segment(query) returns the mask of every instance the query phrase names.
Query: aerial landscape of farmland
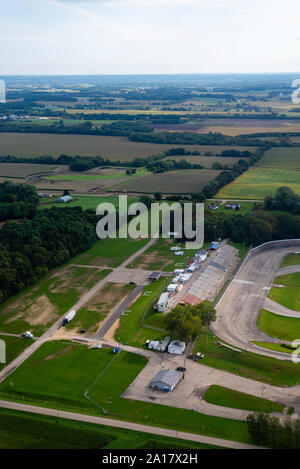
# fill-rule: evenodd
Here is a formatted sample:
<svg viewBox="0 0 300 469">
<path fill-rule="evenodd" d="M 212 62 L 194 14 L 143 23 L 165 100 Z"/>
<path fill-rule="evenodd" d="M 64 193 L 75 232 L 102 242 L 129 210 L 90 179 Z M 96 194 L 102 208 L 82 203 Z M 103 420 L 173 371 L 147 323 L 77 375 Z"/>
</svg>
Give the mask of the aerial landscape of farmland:
<svg viewBox="0 0 300 469">
<path fill-rule="evenodd" d="M 296 0 L 264 2 L 138 0 L 36 0 L 28 2 L 1 1 L 0 28 L 3 38 L 0 78 L 0 449 L 10 450 L 11 464 L 25 464 L 26 456 L 15 449 L 27 450 L 29 464 L 43 464 L 41 455 L 47 454 L 47 463 L 61 464 L 63 448 L 68 465 L 114 464 L 135 468 L 137 464 L 202 464 L 204 449 L 216 454 L 218 449 L 300 449 L 300 77 L 298 55 L 300 5 Z M 237 452 L 220 452 L 236 462 Z"/>
</svg>

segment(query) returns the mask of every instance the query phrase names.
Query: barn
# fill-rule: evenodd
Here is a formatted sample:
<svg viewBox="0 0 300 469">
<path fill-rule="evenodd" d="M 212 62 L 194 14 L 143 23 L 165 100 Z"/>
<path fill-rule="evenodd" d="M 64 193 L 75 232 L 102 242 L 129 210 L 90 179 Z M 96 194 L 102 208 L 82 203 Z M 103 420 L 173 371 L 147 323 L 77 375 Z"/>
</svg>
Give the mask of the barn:
<svg viewBox="0 0 300 469">
<path fill-rule="evenodd" d="M 152 380 L 150 384 L 150 386 L 153 390 L 155 388 L 165 392 L 172 391 L 181 379 L 181 376 L 177 371 L 169 369 L 165 369 L 167 370 L 160 370 Z"/>
</svg>

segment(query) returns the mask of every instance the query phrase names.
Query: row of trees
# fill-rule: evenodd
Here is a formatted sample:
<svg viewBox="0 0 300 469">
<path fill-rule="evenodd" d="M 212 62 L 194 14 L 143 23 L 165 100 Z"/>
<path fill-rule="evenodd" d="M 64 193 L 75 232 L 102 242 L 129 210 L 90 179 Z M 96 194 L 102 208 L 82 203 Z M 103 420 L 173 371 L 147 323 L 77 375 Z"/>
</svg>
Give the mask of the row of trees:
<svg viewBox="0 0 300 469">
<path fill-rule="evenodd" d="M 300 449 L 300 420 L 292 420 L 287 418 L 282 425 L 277 417 L 272 417 L 267 414 L 258 413 L 256 414 L 252 414 L 247 417 L 248 430 L 254 442 L 259 445 L 274 449 Z"/>
<path fill-rule="evenodd" d="M 277 210 L 289 212 L 300 216 L 300 198 L 290 187 L 286 186 L 281 186 L 276 192 L 275 196 L 266 196 L 264 202 L 264 210 Z"/>
</svg>

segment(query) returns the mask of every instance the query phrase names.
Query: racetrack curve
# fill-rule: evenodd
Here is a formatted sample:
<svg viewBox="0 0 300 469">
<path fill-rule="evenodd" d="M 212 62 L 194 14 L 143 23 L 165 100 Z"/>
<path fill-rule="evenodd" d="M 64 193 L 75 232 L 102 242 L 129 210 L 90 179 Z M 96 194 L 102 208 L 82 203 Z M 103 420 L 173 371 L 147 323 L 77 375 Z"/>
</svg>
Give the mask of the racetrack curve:
<svg viewBox="0 0 300 469">
<path fill-rule="evenodd" d="M 216 306 L 217 314 L 217 318 L 211 327 L 212 332 L 219 338 L 228 343 L 245 350 L 283 360 L 291 360 L 291 355 L 278 352 L 262 348 L 252 343 L 252 341 L 260 341 L 281 343 L 281 341 L 267 335 L 257 328 L 256 322 L 274 279 L 280 267 L 282 259 L 286 256 L 300 250 L 300 240 L 283 240 L 271 242 L 253 249 L 249 253 L 235 276 Z"/>
</svg>

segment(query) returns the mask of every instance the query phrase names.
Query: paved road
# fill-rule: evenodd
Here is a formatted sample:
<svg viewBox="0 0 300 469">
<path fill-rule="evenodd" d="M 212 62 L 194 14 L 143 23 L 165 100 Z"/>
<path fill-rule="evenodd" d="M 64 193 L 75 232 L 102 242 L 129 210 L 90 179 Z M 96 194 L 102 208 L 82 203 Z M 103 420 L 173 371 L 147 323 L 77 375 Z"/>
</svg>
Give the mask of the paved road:
<svg viewBox="0 0 300 469">
<path fill-rule="evenodd" d="M 137 297 L 144 289 L 144 285 L 138 285 L 121 303 L 114 308 L 107 318 L 98 332 L 96 336 L 99 339 L 103 339 L 105 335 L 109 330 L 115 322 L 116 320 L 120 318 L 122 313 L 134 302 Z"/>
<path fill-rule="evenodd" d="M 265 298 L 263 305 L 263 308 L 278 315 L 287 317 L 300 318 L 300 312 L 292 310 L 283 306 L 269 298 Z"/>
<path fill-rule="evenodd" d="M 216 307 L 217 311 L 217 319 L 211 328 L 216 335 L 228 343 L 240 348 L 257 353 L 280 359 L 291 360 L 291 355 L 260 348 L 250 342 L 257 341 L 280 342 L 276 339 L 272 339 L 257 328 L 256 322 L 277 272 L 283 258 L 284 257 L 300 249 L 300 240 L 298 241 L 286 241 L 252 250 L 242 265 L 234 279 L 226 290 Z"/>
<path fill-rule="evenodd" d="M 155 427 L 139 424 L 107 418 L 97 417 L 81 414 L 34 406 L 0 400 L 0 407 L 8 409 L 18 410 L 31 413 L 52 416 L 58 418 L 62 418 L 79 421 L 119 428 L 168 437 L 184 440 L 224 447 L 224 448 L 239 449 L 264 449 L 258 446 L 227 440 L 178 431 Z"/>
<path fill-rule="evenodd" d="M 60 317 L 47 331 L 32 344 L 27 348 L 14 360 L 6 367 L 0 372 L 0 383 L 29 357 L 46 341 L 61 327 L 62 323 L 62 317 Z M 153 238 L 143 247 L 137 251 L 133 254 L 127 259 L 117 268 L 112 272 L 96 284 L 86 293 L 68 310 L 78 310 L 95 295 L 99 289 L 112 279 L 118 269 L 123 271 L 125 267 L 131 263 L 140 255 L 147 249 L 154 244 L 158 240 Z M 126 282 L 126 277 L 124 277 L 124 281 Z"/>
</svg>

